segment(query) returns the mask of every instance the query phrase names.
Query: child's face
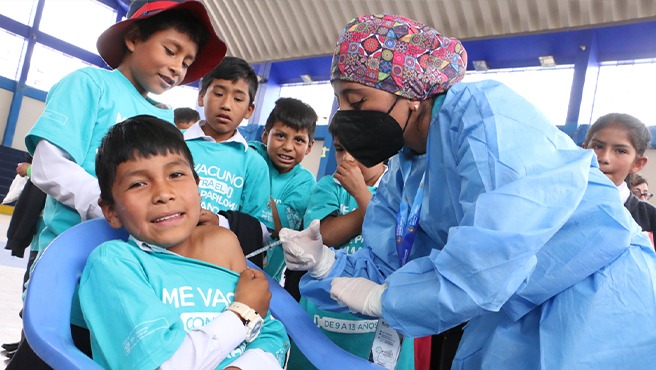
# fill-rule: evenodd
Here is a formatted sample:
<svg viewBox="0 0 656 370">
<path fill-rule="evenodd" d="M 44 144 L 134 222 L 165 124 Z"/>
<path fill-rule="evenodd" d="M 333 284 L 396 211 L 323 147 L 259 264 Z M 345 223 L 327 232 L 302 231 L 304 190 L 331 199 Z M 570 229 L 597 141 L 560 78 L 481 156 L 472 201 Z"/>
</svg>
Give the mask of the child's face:
<svg viewBox="0 0 656 370">
<path fill-rule="evenodd" d="M 111 205 L 100 202 L 103 212 L 111 226 L 118 228 L 122 226 L 133 236 L 142 241 L 163 247 L 175 246 L 187 241 L 189 236 L 199 221 L 201 206 L 200 194 L 190 165 L 181 154 L 170 154 L 164 155 L 157 155 L 147 158 L 140 157 L 123 163 L 118 166 L 112 190 L 115 204 Z"/>
<path fill-rule="evenodd" d="M 335 152 L 336 161 L 338 165 L 344 161 L 351 161 L 356 163 L 361 172 L 366 183 L 369 183 L 369 180 L 379 177 L 381 173 L 381 169 L 384 165 L 381 163 L 374 166 L 370 168 L 368 168 L 359 162 L 346 151 L 338 137 L 333 136 L 333 144 Z"/>
<path fill-rule="evenodd" d="M 263 133 L 262 140 L 267 146 L 267 153 L 277 170 L 281 173 L 286 173 L 303 160 L 306 155 L 310 153 L 314 140 L 310 141 L 307 129 L 297 130 L 285 125 L 281 122 L 275 122 L 269 131 Z"/>
<path fill-rule="evenodd" d="M 212 137 L 218 142 L 228 139 L 233 136 L 235 131 L 242 121 L 242 120 L 250 118 L 254 110 L 255 106 L 249 103 L 249 84 L 243 79 L 239 79 L 235 82 L 221 79 L 214 79 L 204 93 L 200 93 L 198 97 L 198 105 L 204 108 L 205 118 L 206 124 L 202 127 L 205 134 Z"/>
<path fill-rule="evenodd" d="M 196 43 L 191 40 L 189 36 L 174 29 L 166 29 L 154 33 L 146 40 L 142 40 L 129 32 L 125 40 L 129 51 L 118 68 L 132 83 L 144 97 L 149 93 L 160 94 L 178 85 L 185 77 L 189 66 L 194 62 L 198 49 Z"/>
<path fill-rule="evenodd" d="M 620 186 L 629 173 L 635 173 L 641 170 L 646 163 L 646 157 L 638 155 L 633 145 L 628 132 L 622 125 L 616 124 L 612 124 L 598 131 L 589 141 L 586 145 L 586 148 L 594 150 L 596 154 L 600 169 L 605 174 L 611 179 L 616 186 Z"/>
<path fill-rule="evenodd" d="M 632 190 L 633 194 L 639 199 L 645 201 L 649 201 L 647 200 L 651 199 L 649 190 L 648 185 L 647 183 L 642 183 L 640 184 L 635 186 Z"/>
</svg>

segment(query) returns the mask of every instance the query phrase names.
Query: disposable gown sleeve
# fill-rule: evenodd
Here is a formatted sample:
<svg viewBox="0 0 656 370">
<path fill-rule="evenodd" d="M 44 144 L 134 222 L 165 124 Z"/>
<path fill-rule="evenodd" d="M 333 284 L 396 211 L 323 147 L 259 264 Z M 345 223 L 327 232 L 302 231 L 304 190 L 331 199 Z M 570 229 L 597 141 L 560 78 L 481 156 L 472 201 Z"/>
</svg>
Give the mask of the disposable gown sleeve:
<svg viewBox="0 0 656 370">
<path fill-rule="evenodd" d="M 392 326 L 409 336 L 423 336 L 441 332 L 487 311 L 497 311 L 525 282 L 536 266 L 536 254 L 571 216 L 584 195 L 591 163 L 594 159 L 590 153 L 579 148 L 545 119 L 536 109 L 502 84 L 458 84 L 450 92 L 432 125 L 429 137 L 429 162 L 422 214 L 423 226 L 430 230 L 430 216 L 436 217 L 449 201 L 455 210 L 447 240 L 443 247 L 431 238 L 423 241 L 436 243 L 429 256 L 412 260 L 386 279 L 388 288 L 382 297 L 383 317 Z"/>
<path fill-rule="evenodd" d="M 310 274 L 305 274 L 299 284 L 301 294 L 314 302 L 320 309 L 338 312 L 349 312 L 348 308 L 340 306 L 330 297 L 330 290 L 332 279 L 339 276 L 354 277 L 365 277 L 378 283 L 384 283 L 386 277 L 398 268 L 398 259 L 394 245 L 393 227 L 390 227 L 392 234 L 384 232 L 374 232 L 380 239 L 380 243 L 369 244 L 365 237 L 365 246 L 353 254 L 348 255 L 345 250 L 335 250 L 335 262 L 329 275 L 323 279 L 312 278 Z M 394 225 L 398 203 L 398 195 L 403 185 L 398 158 L 396 157 L 391 159 L 388 172 L 382 179 L 375 196 L 371 201 L 365 217 L 364 225 L 368 224 L 368 219 L 372 217 L 371 211 L 375 210 L 375 218 L 380 225 Z M 375 245 L 374 250 L 369 245 Z"/>
</svg>

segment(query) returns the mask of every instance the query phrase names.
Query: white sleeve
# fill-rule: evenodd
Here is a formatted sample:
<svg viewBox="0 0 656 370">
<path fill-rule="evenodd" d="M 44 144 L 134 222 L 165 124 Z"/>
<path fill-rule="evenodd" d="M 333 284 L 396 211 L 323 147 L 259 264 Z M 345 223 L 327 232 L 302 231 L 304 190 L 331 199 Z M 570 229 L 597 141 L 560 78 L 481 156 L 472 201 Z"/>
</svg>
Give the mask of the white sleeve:
<svg viewBox="0 0 656 370">
<path fill-rule="evenodd" d="M 266 226 L 261 222 L 260 222 L 263 238 L 263 242 L 264 244 L 268 243 L 271 239 L 272 234 L 271 233 Z"/>
<path fill-rule="evenodd" d="M 245 370 L 252 370 L 268 369 L 274 370 L 282 369 L 274 355 L 259 348 L 247 349 L 243 354 L 229 365 Z"/>
<path fill-rule="evenodd" d="M 32 174 L 31 181 L 40 189 L 60 202 L 74 209 L 80 214 L 82 221 L 89 219 L 104 217 L 98 203 L 100 191 L 97 179 L 72 160 L 70 156 L 58 147 L 46 140 L 40 140 L 35 149 L 32 164 Z"/>
<path fill-rule="evenodd" d="M 245 340 L 246 336 L 246 331 L 243 323 L 239 317 L 232 311 L 226 310 L 207 324 L 197 329 L 189 331 L 179 349 L 158 368 L 162 370 L 193 369 L 215 369 L 224 358 Z"/>
</svg>

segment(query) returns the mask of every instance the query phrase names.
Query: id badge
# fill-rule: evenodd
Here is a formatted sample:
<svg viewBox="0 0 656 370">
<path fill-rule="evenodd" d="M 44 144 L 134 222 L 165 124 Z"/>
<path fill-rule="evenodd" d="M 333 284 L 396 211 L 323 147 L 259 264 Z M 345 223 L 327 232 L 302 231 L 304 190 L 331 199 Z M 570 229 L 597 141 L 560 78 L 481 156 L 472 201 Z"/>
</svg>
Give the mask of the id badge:
<svg viewBox="0 0 656 370">
<path fill-rule="evenodd" d="M 395 369 L 400 355 L 401 347 L 403 340 L 403 336 L 397 331 L 390 326 L 382 319 L 379 319 L 370 354 L 369 361 L 374 363 L 387 369 Z"/>
</svg>

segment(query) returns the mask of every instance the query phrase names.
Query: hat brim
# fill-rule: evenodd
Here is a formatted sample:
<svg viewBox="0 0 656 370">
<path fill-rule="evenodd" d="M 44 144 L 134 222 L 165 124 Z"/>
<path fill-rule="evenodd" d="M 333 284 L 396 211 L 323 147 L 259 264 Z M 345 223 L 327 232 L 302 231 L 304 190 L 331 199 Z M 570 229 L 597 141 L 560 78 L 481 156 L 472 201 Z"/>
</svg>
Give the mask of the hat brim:
<svg viewBox="0 0 656 370">
<path fill-rule="evenodd" d="M 185 78 L 182 80 L 181 85 L 187 84 L 196 81 L 201 78 L 212 69 L 219 64 L 226 54 L 227 48 L 224 42 L 217 36 L 204 6 L 200 1 L 186 1 L 178 3 L 166 8 L 159 12 L 153 12 L 146 15 L 121 21 L 111 26 L 100 35 L 96 44 L 99 54 L 109 67 L 114 69 L 118 67 L 123 60 L 125 51 L 124 46 L 124 37 L 125 33 L 130 26 L 137 21 L 151 17 L 164 11 L 179 10 L 188 10 L 194 17 L 198 19 L 207 31 L 209 38 L 202 48 L 199 51 L 194 61 L 187 71 Z"/>
</svg>

